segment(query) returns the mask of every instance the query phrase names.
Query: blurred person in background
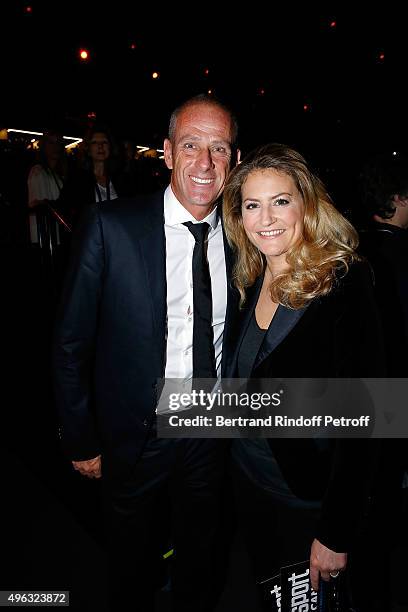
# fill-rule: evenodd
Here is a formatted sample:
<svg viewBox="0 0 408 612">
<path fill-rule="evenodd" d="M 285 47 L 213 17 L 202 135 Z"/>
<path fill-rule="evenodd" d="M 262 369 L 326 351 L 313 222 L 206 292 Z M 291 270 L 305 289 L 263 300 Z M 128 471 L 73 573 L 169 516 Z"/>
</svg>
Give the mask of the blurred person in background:
<svg viewBox="0 0 408 612">
<path fill-rule="evenodd" d="M 103 126 L 94 125 L 87 133 L 82 144 L 77 170 L 66 181 L 61 194 L 61 203 L 74 224 L 85 205 L 94 203 L 103 204 L 103 202 L 115 200 L 122 195 L 119 185 L 119 164 L 117 147 L 109 129 Z"/>
<path fill-rule="evenodd" d="M 360 184 L 362 211 L 365 217 L 360 234 L 360 250 L 370 263 L 374 271 L 376 296 L 380 310 L 386 343 L 388 374 L 394 377 L 408 377 L 408 198 L 408 158 L 381 155 L 366 163 L 360 175 Z"/>
<path fill-rule="evenodd" d="M 360 250 L 370 263 L 373 271 L 375 295 L 382 323 L 386 356 L 387 376 L 395 378 L 408 378 L 408 158 L 401 155 L 381 154 L 367 161 L 359 174 L 360 206 L 359 213 L 363 220 L 360 231 Z M 407 610 L 408 598 L 404 586 L 408 563 L 408 537 L 406 528 L 408 515 L 408 446 L 406 438 L 384 440 L 380 474 L 373 496 L 371 519 L 366 535 L 367 547 L 376 542 L 374 553 L 377 559 L 375 574 L 372 567 L 368 570 L 376 583 L 383 585 L 381 590 L 387 600 L 388 610 Z"/>
<path fill-rule="evenodd" d="M 30 231 L 31 243 L 35 244 L 39 244 L 41 240 L 39 224 L 40 220 L 37 214 L 41 205 L 46 206 L 48 205 L 53 206 L 60 196 L 63 187 L 67 172 L 67 161 L 62 136 L 59 132 L 51 130 L 45 132 L 40 140 L 37 163 L 31 168 L 28 177 L 28 205 L 30 209 Z M 55 224 L 56 240 L 59 245 L 61 241 L 58 224 Z"/>
</svg>

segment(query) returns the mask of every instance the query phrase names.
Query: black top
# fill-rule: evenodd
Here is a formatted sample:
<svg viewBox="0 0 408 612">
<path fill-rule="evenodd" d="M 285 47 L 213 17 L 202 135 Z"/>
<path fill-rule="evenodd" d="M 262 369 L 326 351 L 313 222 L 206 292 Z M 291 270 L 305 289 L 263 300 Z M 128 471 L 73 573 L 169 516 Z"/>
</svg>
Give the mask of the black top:
<svg viewBox="0 0 408 612">
<path fill-rule="evenodd" d="M 318 508 L 320 505 L 318 501 L 301 500 L 290 489 L 281 471 L 267 440 L 263 438 L 234 440 L 232 447 L 232 455 L 235 461 L 246 474 L 248 478 L 270 494 L 275 500 L 294 508 Z M 277 317 L 274 316 L 267 330 L 259 326 L 254 312 L 247 329 L 239 351 L 237 365 L 239 378 L 250 378 L 258 354 L 266 333 L 278 333 L 276 326 Z"/>
<path fill-rule="evenodd" d="M 260 327 L 257 322 L 255 312 L 250 322 L 241 345 L 238 357 L 238 378 L 246 378 L 250 376 L 257 356 L 267 330 Z M 272 326 L 273 318 L 271 324 Z"/>
<path fill-rule="evenodd" d="M 97 188 L 97 182 L 94 174 L 92 170 L 77 169 L 69 176 L 65 182 L 58 201 L 60 209 L 70 222 L 75 226 L 78 224 L 81 215 L 86 206 L 95 203 L 96 199 L 95 192 Z M 122 190 L 117 175 L 108 177 L 107 185 L 112 184 L 116 193 L 118 198 L 122 197 Z M 107 202 L 108 201 L 104 201 L 104 206 Z"/>
</svg>

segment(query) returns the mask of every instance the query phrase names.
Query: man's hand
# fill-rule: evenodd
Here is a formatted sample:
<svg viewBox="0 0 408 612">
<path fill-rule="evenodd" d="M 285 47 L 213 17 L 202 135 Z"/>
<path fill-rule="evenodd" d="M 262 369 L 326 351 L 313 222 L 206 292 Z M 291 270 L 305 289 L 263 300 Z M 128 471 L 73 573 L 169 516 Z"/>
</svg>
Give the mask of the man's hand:
<svg viewBox="0 0 408 612">
<path fill-rule="evenodd" d="M 310 562 L 310 578 L 313 590 L 317 591 L 319 586 L 319 576 L 326 581 L 330 581 L 330 573 L 335 574 L 344 569 L 347 564 L 347 553 L 337 553 L 331 550 L 322 544 L 316 539 L 314 539 L 311 549 Z"/>
<path fill-rule="evenodd" d="M 81 461 L 72 461 L 72 464 L 75 470 L 79 471 L 82 475 L 91 478 L 101 478 L 101 455 L 99 455 L 92 459 Z"/>
</svg>

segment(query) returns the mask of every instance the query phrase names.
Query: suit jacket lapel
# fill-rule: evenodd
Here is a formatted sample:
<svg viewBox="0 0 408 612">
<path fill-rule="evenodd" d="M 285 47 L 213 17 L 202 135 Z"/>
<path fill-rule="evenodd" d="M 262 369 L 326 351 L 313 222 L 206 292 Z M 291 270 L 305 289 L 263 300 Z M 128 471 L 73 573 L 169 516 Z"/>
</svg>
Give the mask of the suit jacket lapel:
<svg viewBox="0 0 408 612">
<path fill-rule="evenodd" d="M 254 365 L 254 369 L 282 342 L 302 317 L 308 306 L 295 310 L 279 305 L 274 317 L 273 323 L 267 331 Z M 239 352 L 250 321 L 254 313 L 262 286 L 263 276 L 260 276 L 248 293 L 248 300 L 246 310 L 241 320 L 240 331 L 233 357 L 230 364 L 227 369 L 226 376 L 237 376 L 237 365 Z"/>
<path fill-rule="evenodd" d="M 254 364 L 254 369 L 259 366 L 262 361 L 286 338 L 289 333 L 295 326 L 303 315 L 306 310 L 308 305 L 300 309 L 294 310 L 284 306 L 279 305 L 273 319 L 273 324 L 271 324 L 266 334 Z"/>
<path fill-rule="evenodd" d="M 145 219 L 145 226 L 139 236 L 139 241 L 145 269 L 147 277 L 147 284 L 150 295 L 151 306 L 151 310 L 157 342 L 156 345 L 159 350 L 159 358 L 161 362 L 161 369 L 164 371 L 167 321 L 167 293 L 166 270 L 166 255 L 164 221 L 164 202 L 163 193 L 161 192 L 154 197 Z"/>
</svg>

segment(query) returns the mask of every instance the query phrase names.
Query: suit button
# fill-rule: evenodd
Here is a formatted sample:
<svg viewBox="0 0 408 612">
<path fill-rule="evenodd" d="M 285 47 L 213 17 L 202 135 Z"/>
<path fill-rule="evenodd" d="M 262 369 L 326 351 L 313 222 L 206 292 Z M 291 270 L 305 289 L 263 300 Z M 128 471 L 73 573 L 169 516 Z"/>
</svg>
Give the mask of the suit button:
<svg viewBox="0 0 408 612">
<path fill-rule="evenodd" d="M 147 419 L 146 418 L 143 422 L 143 424 L 146 428 L 148 425 L 149 424 Z"/>
</svg>

